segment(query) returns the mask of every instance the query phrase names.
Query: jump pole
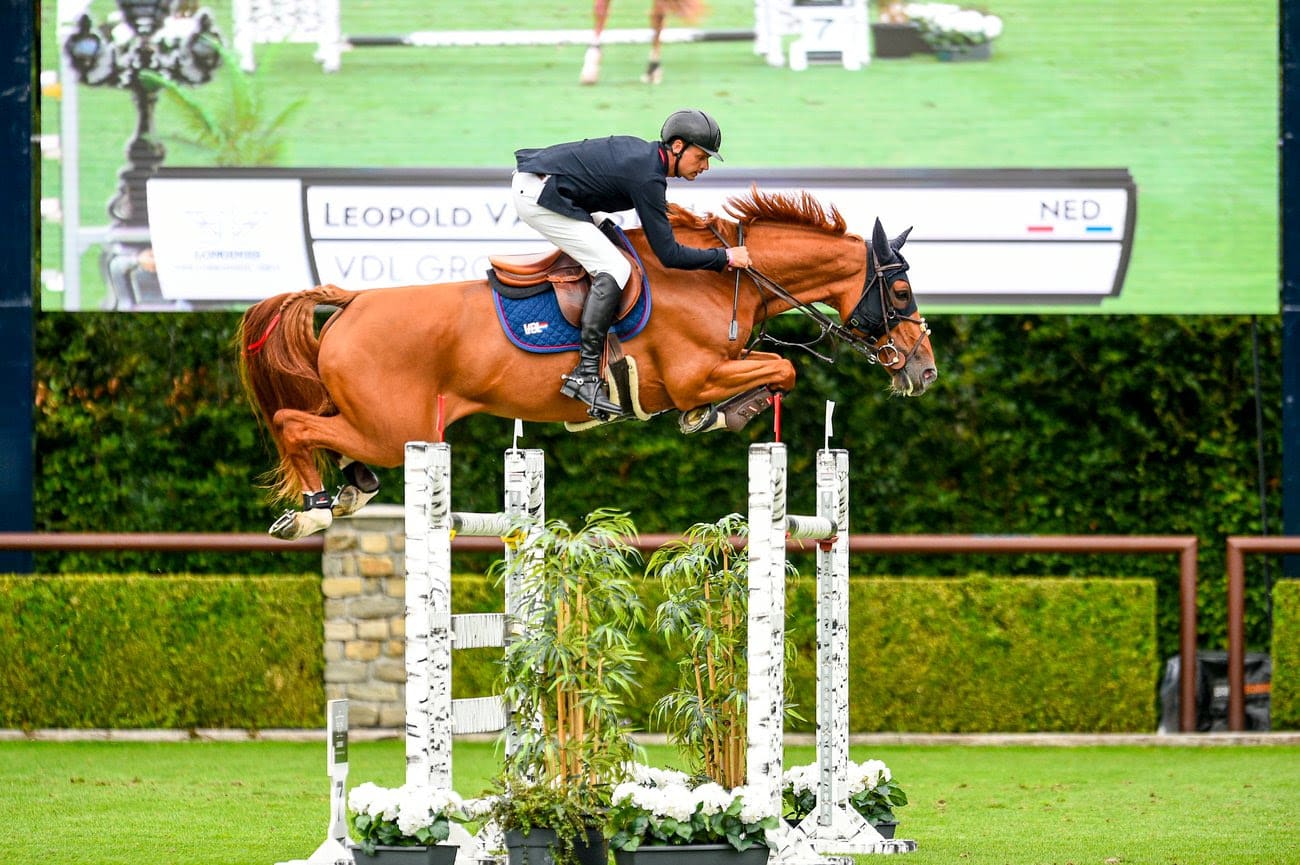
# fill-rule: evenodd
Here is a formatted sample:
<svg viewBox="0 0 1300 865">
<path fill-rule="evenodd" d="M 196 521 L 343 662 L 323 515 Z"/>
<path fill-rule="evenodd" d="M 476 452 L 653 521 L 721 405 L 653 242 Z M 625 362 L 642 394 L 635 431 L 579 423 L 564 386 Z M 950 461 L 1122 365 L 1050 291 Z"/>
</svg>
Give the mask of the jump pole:
<svg viewBox="0 0 1300 865">
<path fill-rule="evenodd" d="M 783 761 L 785 595 L 786 538 L 816 541 L 817 617 L 817 724 L 818 808 L 795 829 L 777 828 L 776 863 L 823 863 L 845 861 L 825 854 L 901 853 L 916 849 L 915 841 L 884 839 L 848 802 L 848 744 L 849 457 L 847 450 L 824 448 L 816 453 L 816 516 L 787 514 L 787 459 L 785 445 L 778 443 L 751 444 L 749 455 L 748 501 L 749 513 L 749 648 L 747 742 L 747 785 L 780 814 Z"/>
<path fill-rule="evenodd" d="M 504 613 L 451 614 L 451 539 L 453 535 L 504 537 L 506 560 L 525 553 L 529 539 L 508 539 L 523 516 L 539 527 L 545 519 L 543 450 L 511 448 L 505 452 L 504 511 L 492 513 L 455 512 L 451 508 L 451 450 L 447 443 L 408 442 L 405 451 L 406 543 L 406 783 L 451 790 L 452 735 L 496 731 L 506 728 L 510 712 L 500 696 L 451 699 L 451 654 L 454 649 L 506 646 L 512 626 L 526 603 L 516 579 L 506 580 Z"/>
</svg>

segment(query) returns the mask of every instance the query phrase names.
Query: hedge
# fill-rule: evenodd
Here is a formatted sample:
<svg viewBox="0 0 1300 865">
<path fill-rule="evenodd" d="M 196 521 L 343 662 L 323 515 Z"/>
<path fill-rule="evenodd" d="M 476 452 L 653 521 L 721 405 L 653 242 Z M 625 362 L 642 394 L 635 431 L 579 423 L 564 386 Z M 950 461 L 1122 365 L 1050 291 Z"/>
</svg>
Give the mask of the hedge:
<svg viewBox="0 0 1300 865">
<path fill-rule="evenodd" d="M 216 727 L 318 727 L 323 704 L 322 606 L 317 578 L 65 577 L 0 579 L 0 657 L 21 659 L 6 666 L 0 692 L 0 727 Z M 854 579 L 851 584 L 850 729 L 860 731 L 1148 731 L 1155 727 L 1154 586 L 1150 580 L 983 578 L 965 579 Z M 789 697 L 805 720 L 788 724 L 791 730 L 812 731 L 815 721 L 815 587 L 811 579 L 793 579 L 788 592 L 788 632 L 794 648 Z M 652 703 L 673 685 L 679 651 L 649 628 L 640 635 L 645 677 L 627 709 L 633 725 L 649 730 Z M 453 680 L 456 697 L 494 693 L 499 650 L 481 649 L 456 654 Z M 457 575 L 453 592 L 457 613 L 500 610 L 500 589 L 487 577 Z M 647 581 L 641 594 L 649 621 L 663 597 L 657 583 Z"/>
<path fill-rule="evenodd" d="M 0 577 L 0 728 L 270 728 L 319 726 L 324 699 L 323 620 L 320 577 L 129 576 Z"/>
<path fill-rule="evenodd" d="M 1300 580 L 1278 580 L 1273 590 L 1272 677 L 1271 681 L 1270 712 L 1271 728 L 1277 730 L 1300 730 Z"/>
</svg>

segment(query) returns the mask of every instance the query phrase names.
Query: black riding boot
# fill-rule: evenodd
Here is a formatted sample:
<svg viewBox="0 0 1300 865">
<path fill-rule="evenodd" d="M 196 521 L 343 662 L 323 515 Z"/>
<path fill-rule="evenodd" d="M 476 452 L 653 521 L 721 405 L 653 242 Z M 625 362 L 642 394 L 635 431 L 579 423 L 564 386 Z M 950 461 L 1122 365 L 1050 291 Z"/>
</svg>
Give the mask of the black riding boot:
<svg viewBox="0 0 1300 865">
<path fill-rule="evenodd" d="M 625 415 L 624 410 L 609 398 L 607 385 L 600 377 L 600 362 L 607 334 L 621 304 L 621 289 L 614 277 L 604 272 L 593 274 L 591 286 L 582 311 L 581 321 L 579 363 L 566 378 L 560 392 L 564 395 L 589 404 L 593 418 L 600 414 L 615 417 Z"/>
</svg>

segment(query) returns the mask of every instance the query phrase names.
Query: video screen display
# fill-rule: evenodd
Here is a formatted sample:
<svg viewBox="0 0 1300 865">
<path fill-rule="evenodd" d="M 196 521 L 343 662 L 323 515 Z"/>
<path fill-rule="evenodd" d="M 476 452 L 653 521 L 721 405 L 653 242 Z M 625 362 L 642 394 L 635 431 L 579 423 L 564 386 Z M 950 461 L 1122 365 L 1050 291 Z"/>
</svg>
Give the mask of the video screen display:
<svg viewBox="0 0 1300 865">
<path fill-rule="evenodd" d="M 125 20 L 115 2 L 65 2 L 42 6 L 41 308 L 47 310 L 184 310 L 240 307 L 260 297 L 328 281 L 355 288 L 473 276 L 480 258 L 535 243 L 504 211 L 495 227 L 484 215 L 506 207 L 515 150 L 608 135 L 657 139 L 664 117 L 684 106 L 709 111 L 722 129 L 720 156 L 697 181 L 669 180 L 669 200 L 715 213 L 753 184 L 766 191 L 809 190 L 864 234 L 878 216 L 893 234 L 912 225 L 907 250 L 927 312 L 1275 313 L 1278 309 L 1277 6 L 1262 0 L 1177 10 L 1161 3 L 998 0 L 988 5 L 722 0 L 666 17 L 655 58 L 650 0 L 614 0 L 597 44 L 592 5 L 552 0 L 467 5 L 447 2 L 214 2 L 159 21 Z M 424 224 L 329 226 L 324 207 L 373 207 L 428 215 Z M 484 216 L 471 227 L 451 225 L 457 207 Z"/>
</svg>

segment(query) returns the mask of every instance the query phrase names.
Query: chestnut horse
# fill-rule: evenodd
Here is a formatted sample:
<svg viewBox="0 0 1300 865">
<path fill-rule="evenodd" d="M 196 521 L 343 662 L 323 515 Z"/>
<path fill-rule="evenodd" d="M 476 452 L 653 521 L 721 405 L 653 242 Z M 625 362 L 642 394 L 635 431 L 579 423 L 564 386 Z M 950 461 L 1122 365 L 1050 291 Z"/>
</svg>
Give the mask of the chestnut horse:
<svg viewBox="0 0 1300 865">
<path fill-rule="evenodd" d="M 476 412 L 536 422 L 592 423 L 585 404 L 560 395 L 561 377 L 574 362 L 567 354 L 530 354 L 510 342 L 497 321 L 493 291 L 486 280 L 353 291 L 328 285 L 264 300 L 246 310 L 238 332 L 244 388 L 267 424 L 279 454 L 275 491 L 281 499 L 303 494 L 304 511 L 287 511 L 270 529 L 275 536 L 291 540 L 328 527 L 332 517 L 352 513 L 372 497 L 379 483 L 365 464 L 401 465 L 407 440 L 436 440 L 445 426 Z M 734 333 L 746 334 L 774 315 L 795 308 L 818 321 L 823 335 L 844 342 L 890 372 L 894 393 L 915 396 L 925 391 L 937 376 L 926 324 L 917 311 L 901 250 L 907 231 L 890 241 L 877 219 L 870 242 L 847 232 L 843 216 L 808 194 L 768 195 L 753 189 L 746 197 L 728 199 L 726 210 L 736 221 L 671 206 L 670 219 L 679 242 L 699 247 L 746 244 L 754 265 L 742 282 L 738 274 L 663 269 L 638 230 L 627 232 L 653 288 L 652 313 L 644 329 L 621 345 L 634 371 L 630 408 L 641 418 L 678 410 L 683 432 L 739 426 L 771 404 L 771 392 L 789 392 L 795 385 L 794 365 L 775 353 L 750 350 Z M 321 472 L 328 456 L 343 470 L 345 484 L 333 500 L 325 491 Z M 338 307 L 316 336 L 312 318 L 317 304 Z M 827 304 L 839 313 L 839 323 L 813 304 Z"/>
<path fill-rule="evenodd" d="M 642 77 L 643 82 L 657 84 L 662 82 L 661 55 L 661 38 L 667 14 L 672 14 L 691 21 L 701 12 L 702 4 L 699 0 L 652 0 L 650 15 L 652 38 L 647 68 Z M 593 38 L 584 56 L 584 62 L 580 77 L 580 83 L 586 85 L 596 84 L 599 80 L 602 55 L 602 39 L 609 13 L 610 0 L 593 0 Z"/>
</svg>

